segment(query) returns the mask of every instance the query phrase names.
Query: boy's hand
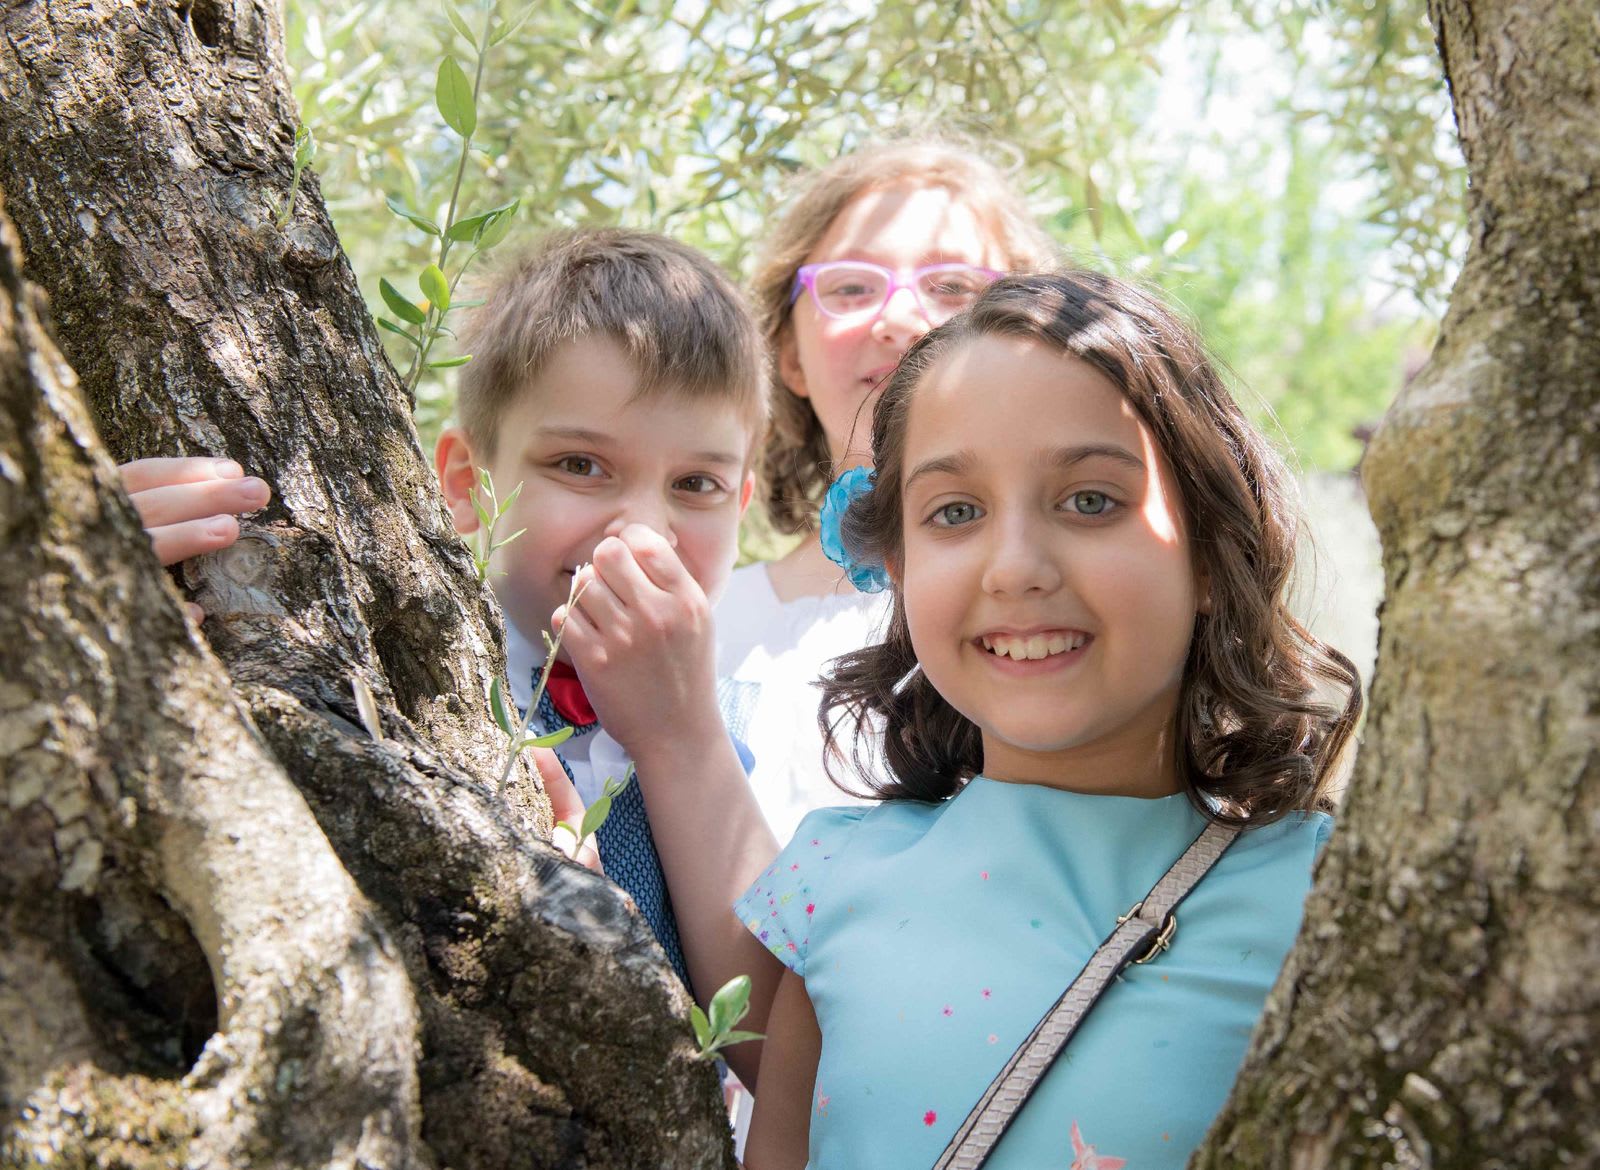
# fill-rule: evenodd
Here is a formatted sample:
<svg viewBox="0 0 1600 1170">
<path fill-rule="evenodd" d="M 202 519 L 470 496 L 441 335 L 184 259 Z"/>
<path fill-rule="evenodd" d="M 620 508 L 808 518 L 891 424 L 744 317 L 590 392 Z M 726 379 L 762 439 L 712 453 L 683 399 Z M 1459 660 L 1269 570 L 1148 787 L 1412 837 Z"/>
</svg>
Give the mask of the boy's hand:
<svg viewBox="0 0 1600 1170">
<path fill-rule="evenodd" d="M 715 700 L 714 645 L 710 603 L 665 538 L 644 525 L 631 524 L 595 547 L 592 565 L 581 570 L 577 580 L 584 592 L 575 607 L 561 606 L 552 617 L 554 626 L 565 629 L 563 643 L 607 732 L 635 758 L 646 739 L 677 735 L 688 737 L 725 736 Z"/>
<path fill-rule="evenodd" d="M 142 459 L 119 466 L 123 485 L 135 507 L 163 566 L 231 546 L 239 536 L 237 514 L 264 507 L 271 495 L 268 485 L 257 477 L 245 477 L 242 468 L 233 460 L 199 457 Z M 203 619 L 203 611 L 194 603 L 185 603 L 186 610 L 197 622 Z"/>
<path fill-rule="evenodd" d="M 578 793 L 555 754 L 550 749 L 533 748 L 534 764 L 550 801 L 555 822 L 581 826 L 586 809 Z M 572 834 L 558 827 L 553 833 L 552 842 L 567 857 L 597 873 L 604 873 L 597 846 L 592 836 L 580 843 Z"/>
</svg>

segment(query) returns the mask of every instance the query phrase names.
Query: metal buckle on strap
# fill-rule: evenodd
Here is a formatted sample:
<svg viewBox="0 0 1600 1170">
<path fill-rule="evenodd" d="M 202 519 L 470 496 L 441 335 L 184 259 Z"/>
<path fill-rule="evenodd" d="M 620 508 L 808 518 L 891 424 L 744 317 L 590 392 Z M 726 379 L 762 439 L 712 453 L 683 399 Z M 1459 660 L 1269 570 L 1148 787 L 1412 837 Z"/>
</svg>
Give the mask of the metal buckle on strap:
<svg viewBox="0 0 1600 1170">
<path fill-rule="evenodd" d="M 1131 964 L 1138 965 L 1147 963 L 1169 948 L 1176 932 L 1177 920 L 1175 912 L 1169 912 L 1166 917 L 1158 933 L 1142 956 L 1132 959 Z M 1118 917 L 1116 922 L 1119 926 L 1139 916 L 1144 906 L 1144 900 L 1140 900 L 1126 914 Z"/>
</svg>

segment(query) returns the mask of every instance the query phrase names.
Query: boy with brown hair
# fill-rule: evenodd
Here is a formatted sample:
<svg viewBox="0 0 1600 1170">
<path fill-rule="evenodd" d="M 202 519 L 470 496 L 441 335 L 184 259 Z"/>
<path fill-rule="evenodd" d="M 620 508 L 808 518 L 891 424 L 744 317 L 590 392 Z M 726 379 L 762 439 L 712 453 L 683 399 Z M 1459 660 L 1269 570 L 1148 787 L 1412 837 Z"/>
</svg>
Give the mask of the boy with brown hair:
<svg viewBox="0 0 1600 1170">
<path fill-rule="evenodd" d="M 760 339 L 737 291 L 708 258 L 683 245 L 649 233 L 608 229 L 557 233 L 500 273 L 461 341 L 475 359 L 463 370 L 457 405 L 461 423 L 442 434 L 435 455 L 439 480 L 456 529 L 467 535 L 480 525 L 471 495 L 485 467 L 501 497 L 523 485 L 502 524 L 528 531 L 493 554 L 491 580 L 507 617 L 509 679 L 520 707 L 530 702 L 533 676 L 545 659 L 539 630 L 565 629 L 561 657 L 532 723 L 539 733 L 575 728 L 557 751 L 585 805 L 594 801 L 608 777 L 623 779 L 631 761 L 639 777 L 618 795 L 597 838 L 604 869 L 635 898 L 682 977 L 705 999 L 733 974 L 737 924 L 723 896 L 735 873 L 754 873 L 777 847 L 749 799 L 729 799 L 727 809 L 687 808 L 664 792 L 692 774 L 696 791 L 743 791 L 745 757 L 724 724 L 715 679 L 711 608 L 734 566 L 739 520 L 753 492 L 752 460 L 767 417 Z M 696 942 L 686 964 L 677 935 L 679 914 Z M 652 790 L 662 793 L 650 810 L 657 829 L 646 816 L 645 797 Z M 575 574 L 583 596 L 568 612 Z M 696 822 L 721 820 L 715 831 Z M 730 827 L 728 816 L 753 823 Z"/>
</svg>

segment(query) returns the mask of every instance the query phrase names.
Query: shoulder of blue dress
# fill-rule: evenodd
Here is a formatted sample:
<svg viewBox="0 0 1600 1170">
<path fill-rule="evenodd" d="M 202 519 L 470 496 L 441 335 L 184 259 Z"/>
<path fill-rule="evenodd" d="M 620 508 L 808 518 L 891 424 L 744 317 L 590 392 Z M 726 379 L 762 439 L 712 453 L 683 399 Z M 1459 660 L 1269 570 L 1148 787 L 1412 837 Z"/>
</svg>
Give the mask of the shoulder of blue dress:
<svg viewBox="0 0 1600 1170">
<path fill-rule="evenodd" d="M 858 805 L 854 806 L 831 806 L 813 809 L 804 816 L 795 829 L 793 841 L 810 841 L 826 834 L 838 835 L 851 833 L 867 814 L 873 810 L 874 806 Z"/>
<path fill-rule="evenodd" d="M 837 833 L 842 832 L 870 834 L 883 847 L 891 849 L 905 847 L 925 836 L 949 806 L 951 801 L 927 802 L 904 799 L 890 799 L 863 804 L 821 808 L 808 813 L 795 830 L 795 839 L 800 839 L 814 817 L 819 826 L 827 827 Z"/>
<path fill-rule="evenodd" d="M 1277 852 L 1284 850 L 1303 852 L 1308 865 L 1315 860 L 1331 835 L 1335 820 L 1326 812 L 1290 812 L 1273 823 L 1254 828 L 1245 828 L 1233 850 L 1251 852 L 1257 850 Z"/>
</svg>

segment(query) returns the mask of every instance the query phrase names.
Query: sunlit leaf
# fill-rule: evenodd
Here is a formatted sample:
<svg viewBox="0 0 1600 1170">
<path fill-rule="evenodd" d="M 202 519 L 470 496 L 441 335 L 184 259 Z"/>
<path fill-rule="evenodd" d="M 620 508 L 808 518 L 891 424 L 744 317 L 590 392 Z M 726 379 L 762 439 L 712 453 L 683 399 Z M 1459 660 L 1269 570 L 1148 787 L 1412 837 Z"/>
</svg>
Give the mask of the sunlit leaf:
<svg viewBox="0 0 1600 1170">
<path fill-rule="evenodd" d="M 446 56 L 441 62 L 436 81 L 435 99 L 437 107 L 446 124 L 463 137 L 470 137 L 475 131 L 477 122 L 476 107 L 471 82 L 454 58 Z"/>
<path fill-rule="evenodd" d="M 450 297 L 449 284 L 442 271 L 434 264 L 428 264 L 419 275 L 419 287 L 430 303 L 441 313 L 447 311 L 450 306 Z"/>
</svg>

